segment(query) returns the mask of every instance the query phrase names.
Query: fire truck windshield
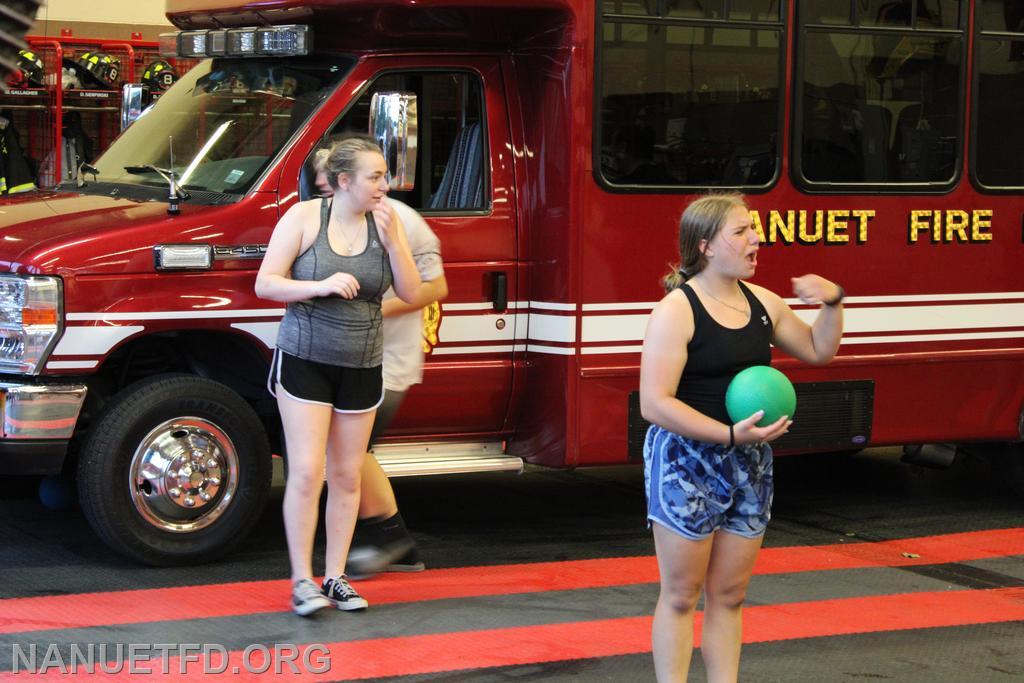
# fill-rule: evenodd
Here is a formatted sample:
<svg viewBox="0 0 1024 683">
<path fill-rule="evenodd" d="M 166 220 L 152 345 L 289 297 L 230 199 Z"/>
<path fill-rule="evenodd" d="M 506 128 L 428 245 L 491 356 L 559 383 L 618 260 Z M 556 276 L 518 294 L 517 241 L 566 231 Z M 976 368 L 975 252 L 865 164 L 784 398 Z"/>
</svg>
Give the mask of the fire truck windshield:
<svg viewBox="0 0 1024 683">
<path fill-rule="evenodd" d="M 352 66 L 352 59 L 341 57 L 334 58 L 222 59 L 206 60 L 192 69 L 116 140 L 95 163 L 100 183 L 90 183 L 88 190 L 100 192 L 131 189 L 166 193 L 167 182 L 155 172 L 139 172 L 139 166 L 172 169 L 179 185 L 192 193 L 192 203 L 206 203 L 246 194 L 296 131 L 300 130 Z"/>
</svg>

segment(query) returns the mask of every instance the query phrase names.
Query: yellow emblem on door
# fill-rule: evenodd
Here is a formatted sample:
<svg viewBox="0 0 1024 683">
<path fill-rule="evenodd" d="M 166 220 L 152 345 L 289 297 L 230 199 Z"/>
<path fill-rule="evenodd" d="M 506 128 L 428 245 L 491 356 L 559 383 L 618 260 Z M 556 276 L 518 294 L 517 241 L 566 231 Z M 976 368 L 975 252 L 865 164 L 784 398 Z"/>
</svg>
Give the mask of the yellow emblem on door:
<svg viewBox="0 0 1024 683">
<path fill-rule="evenodd" d="M 438 333 L 441 321 L 441 307 L 439 302 L 435 301 L 423 308 L 423 350 L 428 355 L 439 342 Z"/>
</svg>

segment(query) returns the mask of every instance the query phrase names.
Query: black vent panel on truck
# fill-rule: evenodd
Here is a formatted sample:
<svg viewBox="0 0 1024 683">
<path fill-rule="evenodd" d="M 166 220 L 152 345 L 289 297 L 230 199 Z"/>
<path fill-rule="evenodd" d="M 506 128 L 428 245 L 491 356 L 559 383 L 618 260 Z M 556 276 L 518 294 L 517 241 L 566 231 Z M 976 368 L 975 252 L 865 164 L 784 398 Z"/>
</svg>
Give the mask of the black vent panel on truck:
<svg viewBox="0 0 1024 683">
<path fill-rule="evenodd" d="M 796 418 L 789 432 L 772 444 L 776 451 L 846 450 L 862 448 L 870 444 L 874 396 L 874 382 L 870 380 L 851 380 L 851 381 L 799 383 L 794 385 L 797 397 Z M 628 397 L 628 456 L 631 461 L 642 461 L 644 440 L 649 423 L 640 415 L 639 392 L 635 390 Z"/>
</svg>

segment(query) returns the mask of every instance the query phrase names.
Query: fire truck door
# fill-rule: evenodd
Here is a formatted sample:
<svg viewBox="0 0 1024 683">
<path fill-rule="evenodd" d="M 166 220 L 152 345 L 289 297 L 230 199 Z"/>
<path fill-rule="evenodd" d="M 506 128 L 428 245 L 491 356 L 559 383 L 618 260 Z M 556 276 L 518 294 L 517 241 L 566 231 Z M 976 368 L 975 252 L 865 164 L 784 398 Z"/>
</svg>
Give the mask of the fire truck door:
<svg viewBox="0 0 1024 683">
<path fill-rule="evenodd" d="M 374 92 L 393 91 L 412 92 L 417 95 L 418 129 L 415 189 L 405 192 L 392 191 L 389 195 L 418 210 L 440 240 L 449 295 L 439 306 L 428 307 L 424 314 L 423 341 L 426 354 L 424 382 L 410 390 L 389 434 L 428 436 L 448 434 L 484 435 L 500 431 L 506 426 L 513 375 L 513 354 L 517 344 L 516 307 L 516 226 L 512 161 L 509 154 L 509 126 L 499 65 L 496 59 L 475 57 L 417 58 L 414 67 L 407 56 L 364 60 L 352 77 L 366 73 L 367 83 L 331 128 L 328 135 L 367 130 L 370 100 Z"/>
</svg>

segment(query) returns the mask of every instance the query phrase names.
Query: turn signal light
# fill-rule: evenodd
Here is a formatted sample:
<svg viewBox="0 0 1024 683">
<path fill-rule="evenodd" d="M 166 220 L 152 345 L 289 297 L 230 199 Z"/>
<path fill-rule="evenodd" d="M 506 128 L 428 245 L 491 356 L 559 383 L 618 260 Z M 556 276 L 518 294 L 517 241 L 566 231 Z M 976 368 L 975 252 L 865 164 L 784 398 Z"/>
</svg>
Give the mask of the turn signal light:
<svg viewBox="0 0 1024 683">
<path fill-rule="evenodd" d="M 53 308 L 22 308 L 22 323 L 24 326 L 47 325 L 57 325 L 57 310 Z"/>
</svg>

